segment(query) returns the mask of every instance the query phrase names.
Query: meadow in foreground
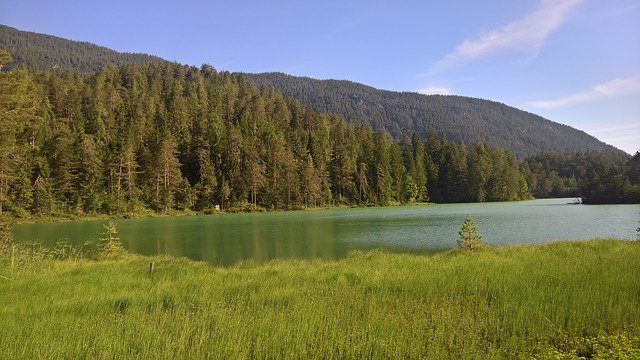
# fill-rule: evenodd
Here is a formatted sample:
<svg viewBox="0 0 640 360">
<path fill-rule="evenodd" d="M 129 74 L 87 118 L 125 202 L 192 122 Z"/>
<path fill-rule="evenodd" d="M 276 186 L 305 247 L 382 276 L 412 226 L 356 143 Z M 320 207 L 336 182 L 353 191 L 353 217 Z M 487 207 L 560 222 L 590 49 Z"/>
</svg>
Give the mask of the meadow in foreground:
<svg viewBox="0 0 640 360">
<path fill-rule="evenodd" d="M 25 248 L 3 252 L 0 264 L 0 359 L 127 359 L 165 359 L 204 358 L 227 359 L 259 358 L 380 359 L 407 358 L 451 359 L 506 358 L 640 358 L 640 241 L 597 240 L 483 249 L 475 254 L 455 251 L 429 256 L 391 254 L 377 251 L 354 254 L 340 261 L 276 261 L 262 265 L 243 263 L 231 268 L 217 268 L 183 259 L 125 254 L 110 260 L 89 260 L 67 250 L 64 261 L 39 256 Z M 155 263 L 154 273 L 149 272 L 150 261 Z"/>
</svg>

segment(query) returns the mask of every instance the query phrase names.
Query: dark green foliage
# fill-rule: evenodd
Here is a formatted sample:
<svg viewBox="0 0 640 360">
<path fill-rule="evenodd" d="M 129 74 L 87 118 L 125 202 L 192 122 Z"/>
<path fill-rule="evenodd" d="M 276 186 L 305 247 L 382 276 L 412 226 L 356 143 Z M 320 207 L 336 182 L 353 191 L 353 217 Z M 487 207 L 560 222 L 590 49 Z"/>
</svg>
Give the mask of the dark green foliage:
<svg viewBox="0 0 640 360">
<path fill-rule="evenodd" d="M 459 239 L 457 240 L 458 248 L 459 249 L 464 251 L 473 252 L 477 251 L 483 248 L 485 244 L 481 236 L 478 232 L 477 228 L 472 218 L 469 215 L 465 220 L 459 232 Z"/>
<path fill-rule="evenodd" d="M 288 76 L 280 73 L 245 74 L 261 88 L 273 89 L 299 100 L 302 104 L 320 112 L 342 116 L 352 123 L 369 125 L 376 131 L 385 130 L 398 140 L 404 130 L 407 134 L 416 133 L 424 139 L 431 128 L 439 132 L 447 131 L 447 140 L 458 142 L 462 140 L 469 144 L 481 141 L 506 149 L 520 159 L 544 151 L 565 151 L 618 150 L 579 130 L 546 120 L 539 116 L 512 108 L 496 102 L 459 96 L 427 96 L 415 93 L 401 93 L 379 90 L 349 81 L 321 80 Z M 9 50 L 15 60 L 8 67 L 13 68 L 21 64 L 36 69 L 60 72 L 73 71 L 84 73 L 96 73 L 109 64 L 119 66 L 133 63 L 164 63 L 161 58 L 143 54 L 120 53 L 90 43 L 73 41 L 46 35 L 21 31 L 0 24 L 0 47 Z M 228 105 L 230 110 L 236 111 L 234 100 L 238 95 L 237 89 L 229 89 L 213 99 L 202 96 L 206 87 L 202 81 L 188 86 L 179 82 L 172 84 L 168 96 L 170 104 L 167 115 L 176 121 L 175 136 L 187 135 L 184 120 L 188 116 L 199 116 L 202 122 L 209 101 Z M 92 126 L 102 126 L 98 118 L 112 110 L 99 102 L 90 121 Z M 127 77 L 125 86 L 133 85 L 135 94 L 140 95 L 140 78 Z M 270 107 L 280 115 L 292 115 L 281 102 Z M 187 104 L 177 96 L 182 92 L 189 93 L 189 98 L 198 97 L 196 102 Z M 202 70 L 206 74 L 215 73 L 212 67 L 205 65 Z M 151 104 L 137 104 L 138 97 L 133 97 L 133 104 L 144 106 Z M 113 84 L 107 83 L 103 84 L 107 90 Z M 94 89 L 99 93 L 102 87 Z"/>
<path fill-rule="evenodd" d="M 298 100 L 304 105 L 321 112 L 343 116 L 352 123 L 369 125 L 375 130 L 386 130 L 396 138 L 400 138 L 403 131 L 410 133 L 415 132 L 425 139 L 429 129 L 434 129 L 439 132 L 447 131 L 447 140 L 458 142 L 462 140 L 469 144 L 481 141 L 506 149 L 520 159 L 545 151 L 620 151 L 583 132 L 561 124 L 555 123 L 533 114 L 513 108 L 497 102 L 460 96 L 423 95 L 415 93 L 385 91 L 349 81 L 327 80 L 320 80 L 304 77 L 295 77 L 280 73 L 264 73 L 262 74 L 245 74 L 260 87 L 279 91 Z"/>
<path fill-rule="evenodd" d="M 219 73 L 209 66 L 198 68 L 171 63 L 107 67 L 93 75 L 43 73 L 21 69 L 0 73 L 1 86 L 13 89 L 11 96 L 0 99 L 0 110 L 17 108 L 1 120 L 12 125 L 5 127 L 2 160 L 5 165 L 0 176 L 0 205 L 16 216 L 59 214 L 120 214 L 147 209 L 163 212 L 191 209 L 210 212 L 216 207 L 243 209 L 291 209 L 312 206 L 350 205 L 380 205 L 426 201 L 448 202 L 517 200 L 529 197 L 528 191 L 520 187 L 519 181 L 523 176 L 514 157 L 503 150 L 485 144 L 479 145 L 489 156 L 479 169 L 464 144 L 441 139 L 435 131 L 425 143 L 415 134 L 404 136 L 397 142 L 386 132 L 374 132 L 367 126 L 349 124 L 342 118 L 315 113 L 278 93 L 259 90 L 239 74 Z M 487 180 L 480 183 L 470 180 L 485 176 Z M 485 192 L 483 197 L 473 197 L 476 191 Z"/>
<path fill-rule="evenodd" d="M 9 62 L 8 68 L 14 68 L 21 64 L 35 69 L 57 71 L 78 71 L 84 73 L 91 73 L 99 71 L 107 64 L 120 65 L 131 63 L 156 63 L 165 62 L 160 58 L 146 54 L 122 53 L 100 46 L 85 42 L 73 41 L 53 36 L 23 31 L 0 24 L 0 48 L 5 49 L 13 55 L 13 62 Z"/>
<path fill-rule="evenodd" d="M 0 26 L 0 42 L 14 53 L 14 63 L 7 52 L 2 52 L 2 62 L 10 65 L 0 74 L 2 127 L 0 148 L 0 213 L 5 209 L 15 215 L 62 213 L 125 213 L 146 207 L 161 211 L 192 208 L 204 212 L 217 205 L 264 207 L 277 209 L 338 204 L 379 204 L 423 202 L 505 201 L 528 198 L 530 188 L 536 197 L 561 196 L 582 196 L 586 202 L 637 202 L 640 167 L 637 157 L 622 171 L 625 155 L 581 132 L 493 102 L 476 99 L 387 92 L 344 81 L 321 81 L 278 74 L 250 75 L 252 80 L 264 87 L 279 89 L 321 112 L 342 114 L 353 122 L 372 126 L 350 125 L 337 116 L 319 115 L 278 93 L 256 89 L 246 77 L 216 71 L 212 66 L 187 67 L 142 55 L 121 54 L 86 43 L 80 43 Z M 514 156 L 483 141 L 509 149 L 518 157 L 544 150 L 611 149 L 603 153 L 590 152 L 580 156 L 542 155 L 520 166 Z M 57 69 L 74 69 L 94 76 L 65 71 L 57 75 L 12 68 L 18 63 L 49 70 L 60 59 Z M 116 67 L 104 64 L 130 64 Z"/>
<path fill-rule="evenodd" d="M 581 197 L 583 203 L 640 203 L 640 180 L 639 174 L 640 152 L 632 157 L 627 155 L 609 152 L 590 152 L 588 153 L 544 153 L 526 159 L 523 165 L 533 195 L 537 197 Z"/>
</svg>

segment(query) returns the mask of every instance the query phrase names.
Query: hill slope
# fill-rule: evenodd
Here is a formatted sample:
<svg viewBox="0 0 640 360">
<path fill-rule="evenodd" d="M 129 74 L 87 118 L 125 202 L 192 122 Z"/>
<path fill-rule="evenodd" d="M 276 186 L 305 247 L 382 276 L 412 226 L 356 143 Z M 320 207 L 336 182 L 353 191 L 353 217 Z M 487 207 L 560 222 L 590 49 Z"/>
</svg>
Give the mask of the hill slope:
<svg viewBox="0 0 640 360">
<path fill-rule="evenodd" d="M 493 101 L 460 96 L 423 95 L 416 93 L 403 93 L 380 90 L 365 85 L 343 80 L 318 80 L 305 77 L 296 77 L 280 73 L 263 73 L 261 74 L 245 74 L 259 87 L 281 91 L 287 96 L 298 99 L 303 105 L 322 112 L 342 115 L 352 122 L 369 124 L 376 130 L 385 129 L 397 138 L 403 130 L 415 132 L 424 137 L 429 128 L 447 132 L 447 137 L 452 140 L 473 143 L 480 140 L 503 147 L 521 158 L 544 151 L 576 151 L 607 150 L 620 151 L 584 132 L 565 125 L 559 124 L 530 113 Z"/>
<path fill-rule="evenodd" d="M 290 76 L 280 73 L 246 74 L 257 86 L 276 90 L 300 101 L 303 105 L 318 111 L 344 116 L 351 122 L 369 124 L 376 130 L 385 129 L 397 138 L 403 130 L 417 133 L 424 137 L 428 129 L 446 131 L 448 139 L 456 141 L 463 140 L 468 144 L 481 140 L 504 148 L 521 158 L 544 151 L 574 151 L 607 150 L 620 151 L 579 130 L 547 120 L 539 116 L 516 109 L 497 102 L 460 96 L 427 96 L 415 93 L 402 93 L 380 90 L 364 85 L 348 81 L 324 80 Z M 164 62 L 161 58 L 144 54 L 120 53 L 91 43 L 74 41 L 52 36 L 18 30 L 0 24 L 0 47 L 9 51 L 15 60 L 10 66 L 23 64 L 31 68 L 45 70 L 74 70 L 86 73 L 95 73 L 107 64 L 122 65 L 129 63 Z"/>
<path fill-rule="evenodd" d="M 0 48 L 8 51 L 12 56 L 14 61 L 8 67 L 13 67 L 23 64 L 30 68 L 45 70 L 62 70 L 78 71 L 84 73 L 93 73 L 98 71 L 108 64 L 119 66 L 130 63 L 157 63 L 165 61 L 157 56 L 135 53 L 123 53 L 90 43 L 75 41 L 48 35 L 23 31 L 0 24 Z"/>
</svg>

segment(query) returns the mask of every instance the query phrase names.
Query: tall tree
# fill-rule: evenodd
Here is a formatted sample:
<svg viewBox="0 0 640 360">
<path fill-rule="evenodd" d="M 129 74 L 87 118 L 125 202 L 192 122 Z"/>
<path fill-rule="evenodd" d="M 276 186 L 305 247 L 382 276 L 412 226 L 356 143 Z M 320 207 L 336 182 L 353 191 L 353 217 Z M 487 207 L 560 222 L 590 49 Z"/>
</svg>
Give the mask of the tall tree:
<svg viewBox="0 0 640 360">
<path fill-rule="evenodd" d="M 48 105 L 41 96 L 40 90 L 36 86 L 30 73 L 24 67 L 8 72 L 0 72 L 0 215 L 11 201 L 9 197 L 9 189 L 15 182 L 25 190 L 19 193 L 28 196 L 24 187 L 30 183 L 30 166 L 29 160 L 31 149 L 35 148 L 35 133 L 38 129 L 34 126 L 40 123 L 46 113 Z M 0 67 L 12 62 L 10 54 L 4 50 L 0 49 Z"/>
<path fill-rule="evenodd" d="M 491 170 L 490 159 L 486 144 L 482 143 L 477 143 L 473 145 L 469 160 L 469 184 L 470 196 L 472 201 L 482 202 L 487 199 L 487 183 Z"/>
</svg>

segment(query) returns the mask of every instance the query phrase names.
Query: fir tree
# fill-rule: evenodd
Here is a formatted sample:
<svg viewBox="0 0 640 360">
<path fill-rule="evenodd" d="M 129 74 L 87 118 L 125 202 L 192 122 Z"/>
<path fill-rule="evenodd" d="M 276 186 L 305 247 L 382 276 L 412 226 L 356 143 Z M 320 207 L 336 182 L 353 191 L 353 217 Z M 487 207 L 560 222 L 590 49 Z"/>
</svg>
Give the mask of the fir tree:
<svg viewBox="0 0 640 360">
<path fill-rule="evenodd" d="M 472 218 L 468 216 L 463 224 L 459 233 L 458 245 L 458 249 L 465 251 L 472 252 L 478 251 L 485 246 L 485 244 L 481 236 L 478 232 L 477 228 Z"/>
<path fill-rule="evenodd" d="M 108 224 L 103 225 L 105 230 L 103 233 L 104 237 L 100 239 L 100 253 L 99 257 L 103 259 L 107 259 L 116 257 L 122 254 L 124 251 L 118 235 L 117 224 L 113 222 L 109 222 Z"/>
</svg>

